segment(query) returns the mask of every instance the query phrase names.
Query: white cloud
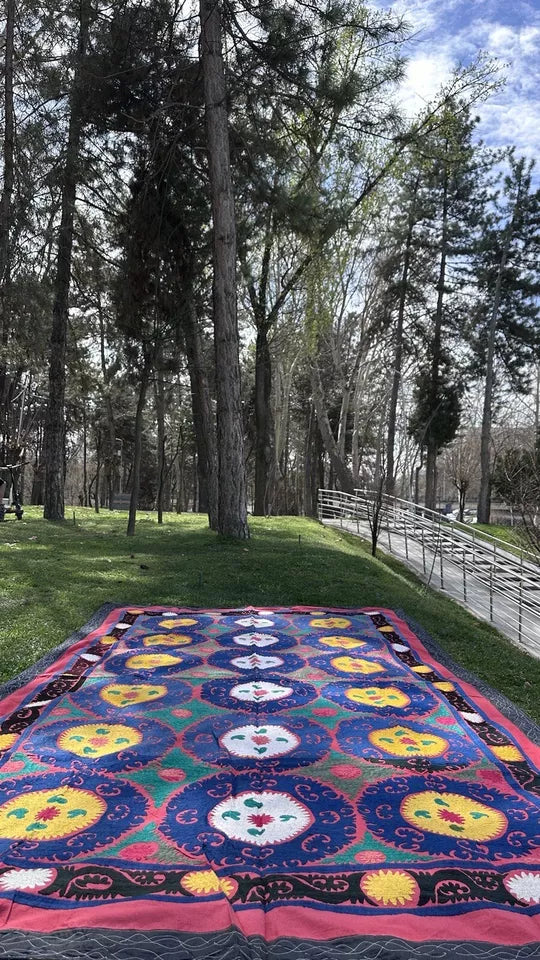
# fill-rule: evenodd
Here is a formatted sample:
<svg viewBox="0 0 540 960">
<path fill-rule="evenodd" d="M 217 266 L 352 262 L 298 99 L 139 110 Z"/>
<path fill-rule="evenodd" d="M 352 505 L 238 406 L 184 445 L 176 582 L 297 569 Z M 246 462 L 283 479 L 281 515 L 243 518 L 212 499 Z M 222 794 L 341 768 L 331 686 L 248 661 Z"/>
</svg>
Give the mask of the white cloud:
<svg viewBox="0 0 540 960">
<path fill-rule="evenodd" d="M 391 7 L 407 18 L 416 34 L 408 50 L 410 58 L 400 95 L 400 99 L 409 115 L 421 109 L 425 102 L 431 100 L 449 77 L 455 65 L 471 62 L 479 52 L 483 51 L 500 62 L 506 77 L 506 85 L 476 108 L 481 120 L 479 132 L 487 143 L 494 146 L 515 144 L 518 152 L 531 157 L 540 153 L 540 93 L 537 78 L 540 59 L 540 17 L 538 9 L 525 0 L 513 0 L 509 6 L 506 0 L 400 0 Z"/>
</svg>

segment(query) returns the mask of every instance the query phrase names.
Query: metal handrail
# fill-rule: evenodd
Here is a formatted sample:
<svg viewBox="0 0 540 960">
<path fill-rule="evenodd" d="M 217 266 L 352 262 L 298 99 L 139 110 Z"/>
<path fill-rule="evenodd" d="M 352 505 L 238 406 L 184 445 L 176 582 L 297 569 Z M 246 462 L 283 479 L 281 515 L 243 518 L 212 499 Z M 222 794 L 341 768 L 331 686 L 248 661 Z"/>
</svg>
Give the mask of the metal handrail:
<svg viewBox="0 0 540 960">
<path fill-rule="evenodd" d="M 532 551 L 525 548 L 518 544 L 512 544 L 487 532 L 482 530 L 480 534 L 476 532 L 473 525 L 469 526 L 461 521 L 444 519 L 444 523 L 456 527 L 464 532 L 474 540 L 484 540 L 499 545 L 502 549 L 508 551 L 512 547 L 519 551 L 520 557 L 527 557 L 528 561 L 538 566 L 540 562 L 539 556 Z M 443 516 L 440 512 L 416 503 L 391 495 L 383 494 L 383 499 L 402 504 L 419 515 L 432 515 L 434 522 L 439 523 Z M 360 488 L 355 488 L 354 495 L 365 496 L 368 492 L 376 496 L 375 492 Z"/>
<path fill-rule="evenodd" d="M 410 540 L 422 545 L 423 567 L 426 574 L 426 549 L 433 555 L 432 575 L 439 556 L 440 569 L 437 575 L 443 588 L 444 562 L 449 563 L 463 572 L 463 600 L 467 603 L 467 585 L 472 581 L 489 588 L 489 602 L 490 620 L 494 621 L 494 602 L 496 598 L 498 611 L 517 630 L 519 642 L 526 638 L 537 646 L 539 637 L 528 629 L 531 624 L 537 627 L 540 622 L 540 570 L 537 563 L 533 564 L 509 552 L 505 541 L 492 537 L 488 540 L 470 535 L 469 531 L 446 520 L 437 512 L 388 495 L 381 497 L 381 532 L 386 531 L 390 552 L 392 552 L 391 534 L 404 537 L 406 557 Z M 320 489 L 319 494 L 319 520 L 335 519 L 356 521 L 358 534 L 360 521 L 369 521 L 377 494 L 373 491 L 351 494 L 340 491 Z"/>
</svg>

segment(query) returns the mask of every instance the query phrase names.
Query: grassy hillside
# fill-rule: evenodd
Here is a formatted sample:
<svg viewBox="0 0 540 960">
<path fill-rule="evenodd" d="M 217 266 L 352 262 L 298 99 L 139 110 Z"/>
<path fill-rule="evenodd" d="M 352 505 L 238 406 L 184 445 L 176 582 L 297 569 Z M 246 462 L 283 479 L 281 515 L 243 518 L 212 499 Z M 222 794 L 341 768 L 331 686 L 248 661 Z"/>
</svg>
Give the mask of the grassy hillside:
<svg viewBox="0 0 540 960">
<path fill-rule="evenodd" d="M 383 606 L 403 609 L 423 625 L 454 658 L 503 692 L 540 721 L 540 705 L 537 692 L 540 681 L 540 662 L 517 650 L 491 627 L 475 619 L 452 601 L 424 587 L 416 577 L 394 559 L 373 561 L 365 543 L 357 538 L 302 518 L 251 518 L 251 540 L 246 543 L 230 542 L 210 533 L 204 516 L 167 514 L 161 528 L 153 515 L 141 514 L 134 539 L 125 538 L 126 514 L 102 512 L 99 516 L 85 508 L 75 509 L 75 520 L 53 525 L 42 520 L 38 508 L 29 508 L 22 522 L 11 520 L 0 526 L 1 573 L 0 578 L 0 680 L 13 676 L 63 640 L 104 602 L 212 607 L 301 604 L 331 606 Z"/>
</svg>

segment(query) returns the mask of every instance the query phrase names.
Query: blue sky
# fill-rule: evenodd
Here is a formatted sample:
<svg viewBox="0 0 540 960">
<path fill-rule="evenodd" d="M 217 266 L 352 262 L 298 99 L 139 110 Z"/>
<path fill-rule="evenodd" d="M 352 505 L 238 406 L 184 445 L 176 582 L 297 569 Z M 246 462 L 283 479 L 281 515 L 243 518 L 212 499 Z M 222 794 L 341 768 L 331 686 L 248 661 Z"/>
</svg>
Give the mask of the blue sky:
<svg viewBox="0 0 540 960">
<path fill-rule="evenodd" d="M 477 111 L 481 119 L 479 132 L 486 143 L 495 146 L 515 144 L 519 153 L 538 158 L 540 154 L 540 0 L 399 0 L 393 4 L 388 0 L 379 0 L 377 5 L 404 14 L 415 33 L 415 39 L 408 45 L 409 63 L 403 93 L 408 112 L 418 109 L 425 100 L 431 99 L 457 62 L 468 63 L 479 51 L 485 51 L 505 65 L 506 87 L 494 93 L 487 102 L 479 105 Z"/>
</svg>

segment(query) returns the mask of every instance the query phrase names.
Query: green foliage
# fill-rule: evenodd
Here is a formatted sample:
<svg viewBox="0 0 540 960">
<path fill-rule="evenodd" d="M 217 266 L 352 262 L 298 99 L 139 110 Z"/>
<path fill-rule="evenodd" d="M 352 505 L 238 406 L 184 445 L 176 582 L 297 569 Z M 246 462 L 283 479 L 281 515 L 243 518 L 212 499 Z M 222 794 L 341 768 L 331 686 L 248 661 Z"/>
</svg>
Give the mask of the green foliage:
<svg viewBox="0 0 540 960">
<path fill-rule="evenodd" d="M 31 507 L 20 522 L 6 523 L 0 531 L 8 558 L 0 582 L 0 612 L 2 620 L 0 655 L 4 679 L 19 673 L 81 626 L 103 602 L 211 607 L 267 606 L 297 604 L 402 609 L 430 632 L 452 656 L 539 719 L 540 713 L 535 687 L 540 681 L 540 663 L 513 646 L 487 624 L 479 621 L 451 600 L 426 588 L 415 576 L 393 558 L 372 560 L 368 543 L 308 520 L 288 517 L 268 519 L 250 518 L 251 538 L 247 544 L 219 538 L 208 530 L 205 516 L 166 514 L 164 525 L 159 528 L 153 515 L 141 516 L 135 537 L 128 543 L 122 535 L 126 514 L 105 512 L 97 516 L 89 510 L 75 509 L 76 523 L 46 524 Z"/>
</svg>

